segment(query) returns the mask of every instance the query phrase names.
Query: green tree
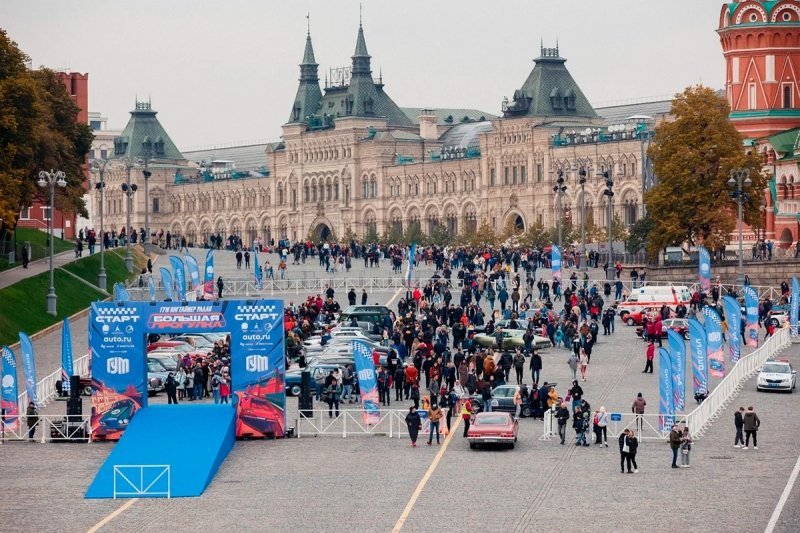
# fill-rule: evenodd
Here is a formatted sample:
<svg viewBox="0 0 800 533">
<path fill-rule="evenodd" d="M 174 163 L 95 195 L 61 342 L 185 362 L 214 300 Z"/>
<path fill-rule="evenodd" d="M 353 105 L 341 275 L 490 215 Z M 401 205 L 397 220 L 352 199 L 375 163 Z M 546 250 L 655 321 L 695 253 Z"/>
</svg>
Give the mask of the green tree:
<svg viewBox="0 0 800 533">
<path fill-rule="evenodd" d="M 10 228 L 15 226 L 18 213 L 22 206 L 30 205 L 35 197 L 47 202 L 46 193 L 36 185 L 38 171 L 54 169 L 64 170 L 68 187 L 57 196 L 56 206 L 61 210 L 70 213 L 87 214 L 82 197 L 85 193 L 82 183 L 84 179 L 82 167 L 91 144 L 92 134 L 88 125 L 77 122 L 78 108 L 54 72 L 48 69 L 33 71 L 26 69 L 28 58 L 8 36 L 5 31 L 0 30 L 0 147 L 0 228 Z"/>
<path fill-rule="evenodd" d="M 580 240 L 580 226 L 575 227 L 571 219 L 563 216 L 561 220 L 562 230 L 562 242 L 563 246 L 567 246 L 575 242 Z M 546 244 L 558 244 L 559 240 L 559 231 L 557 223 L 554 227 L 550 228 L 545 232 Z"/>
<path fill-rule="evenodd" d="M 441 247 L 452 243 L 453 239 L 444 224 L 436 223 L 432 229 L 431 233 L 427 237 L 426 242 L 429 244 Z"/>
<path fill-rule="evenodd" d="M 542 247 L 548 244 L 547 239 L 547 233 L 542 223 L 537 221 L 528 227 L 524 234 L 520 236 L 519 240 L 521 245 L 527 247 Z"/>
<path fill-rule="evenodd" d="M 364 243 L 377 243 L 379 240 L 379 236 L 377 232 L 376 226 L 373 224 L 368 224 L 366 230 L 364 237 Z"/>
<path fill-rule="evenodd" d="M 405 229 L 402 241 L 405 244 L 421 243 L 424 241 L 425 237 L 422 232 L 421 227 L 419 221 L 411 221 Z"/>
<path fill-rule="evenodd" d="M 615 214 L 612 220 L 612 227 L 611 229 L 613 242 L 625 241 L 629 235 L 628 227 L 624 223 L 619 216 Z M 597 231 L 598 236 L 597 241 L 607 243 L 608 239 L 608 226 L 602 228 L 598 228 Z"/>
<path fill-rule="evenodd" d="M 626 250 L 630 253 L 637 253 L 645 249 L 650 229 L 650 220 L 648 215 L 634 223 L 630 229 L 628 238 L 626 242 Z"/>
<path fill-rule="evenodd" d="M 353 241 L 357 240 L 357 235 L 352 231 L 352 227 L 348 224 L 345 228 L 345 230 L 342 238 L 344 243 L 348 244 L 348 246 L 351 241 Z"/>
<path fill-rule="evenodd" d="M 767 184 L 767 177 L 761 173 L 761 161 L 755 153 L 746 154 L 742 148 L 742 138 L 728 118 L 730 109 L 726 100 L 718 96 L 713 89 L 701 86 L 688 88 L 676 96 L 672 103 L 671 113 L 676 120 L 662 122 L 656 129 L 654 141 L 648 152 L 659 180 L 658 184 L 644 195 L 652 230 L 648 233 L 647 248 L 649 255 L 653 256 L 667 246 L 703 244 L 711 249 L 725 244 L 737 221 L 736 205 L 730 200 L 727 183 L 731 169 L 748 169 L 751 181 L 750 196 L 744 207 L 744 220 L 753 227 L 761 227 L 760 207 L 762 192 Z"/>
</svg>

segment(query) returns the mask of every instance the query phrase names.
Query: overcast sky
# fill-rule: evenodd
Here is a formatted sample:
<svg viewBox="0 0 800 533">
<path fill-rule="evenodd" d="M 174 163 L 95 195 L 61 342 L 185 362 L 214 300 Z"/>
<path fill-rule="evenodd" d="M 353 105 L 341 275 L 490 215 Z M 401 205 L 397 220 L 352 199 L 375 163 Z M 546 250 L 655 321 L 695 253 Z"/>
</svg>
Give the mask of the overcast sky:
<svg viewBox="0 0 800 533">
<path fill-rule="evenodd" d="M 1 0 L 0 24 L 31 58 L 33 64 L 90 73 L 90 110 L 104 113 L 112 127 L 123 128 L 136 99 L 151 99 L 162 123 L 179 148 L 279 137 L 293 103 L 306 34 L 306 12 L 310 12 L 311 33 L 322 80 L 330 67 L 349 66 L 358 28 L 359 2 L 355 0 L 191 0 L 90 1 L 86 0 Z M 442 0 L 362 1 L 364 30 L 375 78 L 382 67 L 385 90 L 401 107 L 473 107 L 497 115 L 502 98 L 521 86 L 539 53 L 540 37 L 548 47 L 558 39 L 561 55 L 569 60 L 566 65 L 592 104 L 670 94 L 700 82 L 720 89 L 724 81 L 724 65 L 716 29 L 722 0 L 604 0 Z"/>
</svg>

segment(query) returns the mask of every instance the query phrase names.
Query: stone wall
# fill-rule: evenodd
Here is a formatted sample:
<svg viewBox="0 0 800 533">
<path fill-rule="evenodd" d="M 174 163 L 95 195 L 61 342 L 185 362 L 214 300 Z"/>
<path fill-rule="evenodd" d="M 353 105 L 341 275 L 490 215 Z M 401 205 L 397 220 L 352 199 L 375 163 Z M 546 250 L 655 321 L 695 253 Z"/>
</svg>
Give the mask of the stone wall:
<svg viewBox="0 0 800 533">
<path fill-rule="evenodd" d="M 781 282 L 790 280 L 792 276 L 800 276 L 800 260 L 772 260 L 774 261 L 750 262 L 744 264 L 744 273 L 749 276 L 751 284 L 755 286 L 766 286 L 779 287 Z M 647 267 L 647 281 L 675 281 L 698 280 L 698 271 L 697 264 L 675 266 Z M 712 263 L 712 282 L 719 276 L 723 284 L 735 284 L 738 271 L 738 263 L 725 261 L 725 263 Z"/>
</svg>

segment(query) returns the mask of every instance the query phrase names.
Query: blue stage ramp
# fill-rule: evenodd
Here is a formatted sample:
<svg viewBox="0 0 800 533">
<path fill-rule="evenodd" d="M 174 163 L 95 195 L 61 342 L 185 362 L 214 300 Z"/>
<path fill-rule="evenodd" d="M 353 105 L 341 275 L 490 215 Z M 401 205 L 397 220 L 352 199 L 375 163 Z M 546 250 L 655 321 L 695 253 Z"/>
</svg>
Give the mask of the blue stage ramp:
<svg viewBox="0 0 800 533">
<path fill-rule="evenodd" d="M 139 411 L 132 419 L 129 425 L 100 469 L 86 493 L 85 498 L 176 497 L 201 496 L 235 443 L 235 409 L 229 405 L 153 405 Z"/>
</svg>

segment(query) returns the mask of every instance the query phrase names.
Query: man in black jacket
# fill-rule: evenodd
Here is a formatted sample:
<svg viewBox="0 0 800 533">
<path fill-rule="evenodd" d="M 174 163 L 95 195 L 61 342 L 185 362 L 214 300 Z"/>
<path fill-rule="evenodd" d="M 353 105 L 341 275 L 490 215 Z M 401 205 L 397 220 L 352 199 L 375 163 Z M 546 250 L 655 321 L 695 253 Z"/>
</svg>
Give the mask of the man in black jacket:
<svg viewBox="0 0 800 533">
<path fill-rule="evenodd" d="M 556 411 L 555 417 L 558 422 L 558 433 L 560 437 L 560 441 L 561 445 L 565 445 L 566 425 L 570 417 L 569 411 L 567 407 L 565 402 L 562 402 Z"/>
<path fill-rule="evenodd" d="M 743 415 L 744 417 L 745 408 L 741 406 L 738 411 L 735 412 L 734 417 L 734 422 L 736 431 L 735 440 L 735 448 L 740 448 L 745 444 L 743 433 L 744 422 Z"/>
<path fill-rule="evenodd" d="M 168 399 L 168 404 L 176 404 L 178 403 L 176 395 L 177 389 L 177 383 L 174 376 L 174 372 L 169 372 L 169 373 L 164 385 L 165 389 Z"/>
</svg>

